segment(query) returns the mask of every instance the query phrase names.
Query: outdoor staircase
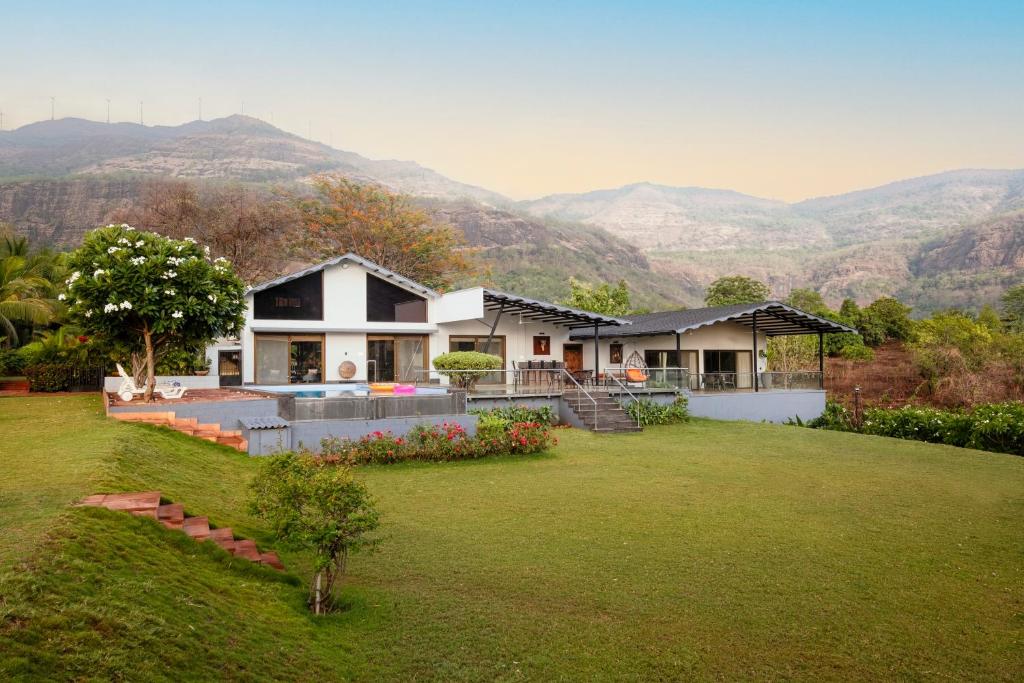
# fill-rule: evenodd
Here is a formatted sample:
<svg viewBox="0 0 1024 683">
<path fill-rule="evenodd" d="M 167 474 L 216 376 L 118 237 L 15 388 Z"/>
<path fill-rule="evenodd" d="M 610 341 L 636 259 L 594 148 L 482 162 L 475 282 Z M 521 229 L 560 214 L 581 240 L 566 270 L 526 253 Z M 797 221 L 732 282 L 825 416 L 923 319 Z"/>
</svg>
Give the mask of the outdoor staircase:
<svg viewBox="0 0 1024 683">
<path fill-rule="evenodd" d="M 159 412 L 124 412 L 110 413 L 111 416 L 123 421 L 134 422 L 142 422 L 150 424 L 167 426 L 182 433 L 216 443 L 232 447 L 242 452 L 248 452 L 248 444 L 240 430 L 222 430 L 219 424 L 200 424 L 197 418 L 178 418 L 173 411 L 163 411 Z"/>
<path fill-rule="evenodd" d="M 601 433 L 640 432 L 642 428 L 628 414 L 616 398 L 610 396 L 604 392 L 589 392 L 589 396 L 585 393 L 578 391 L 571 391 L 563 394 L 562 398 L 577 416 L 588 430 Z M 596 405 L 596 424 L 595 421 L 595 401 Z"/>
<path fill-rule="evenodd" d="M 124 511 L 134 515 L 153 518 L 169 529 L 181 531 L 197 541 L 211 541 L 235 556 L 269 566 L 279 571 L 284 571 L 284 566 L 275 552 L 259 552 L 255 542 L 249 539 L 235 539 L 231 528 L 210 528 L 208 517 L 202 516 L 185 517 L 182 503 L 161 504 L 160 491 L 143 492 L 112 494 L 98 494 L 87 497 L 80 502 L 80 506 L 103 507 L 111 510 Z"/>
</svg>

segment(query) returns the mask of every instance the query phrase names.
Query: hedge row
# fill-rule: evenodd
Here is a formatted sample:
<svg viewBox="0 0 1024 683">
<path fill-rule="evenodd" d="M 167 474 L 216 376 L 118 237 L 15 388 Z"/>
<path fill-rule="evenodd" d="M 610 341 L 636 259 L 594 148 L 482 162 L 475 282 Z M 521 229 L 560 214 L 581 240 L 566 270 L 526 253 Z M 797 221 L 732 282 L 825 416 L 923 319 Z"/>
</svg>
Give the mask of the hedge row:
<svg viewBox="0 0 1024 683">
<path fill-rule="evenodd" d="M 1009 454 L 1024 455 L 1024 403 L 1014 402 L 981 405 L 970 411 L 949 411 L 926 407 L 908 406 L 894 409 L 872 408 L 865 410 L 860 426 L 856 425 L 850 412 L 839 403 L 829 402 L 823 415 L 807 425 L 811 427 L 847 431 L 943 444 Z"/>
</svg>

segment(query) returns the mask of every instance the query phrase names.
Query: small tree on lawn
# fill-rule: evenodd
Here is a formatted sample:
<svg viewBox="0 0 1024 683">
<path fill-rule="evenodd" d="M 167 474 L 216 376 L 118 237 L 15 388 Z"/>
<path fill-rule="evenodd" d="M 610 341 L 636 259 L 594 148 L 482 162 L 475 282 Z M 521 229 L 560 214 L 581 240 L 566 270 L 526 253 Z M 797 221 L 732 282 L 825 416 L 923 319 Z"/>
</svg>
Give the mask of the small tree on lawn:
<svg viewBox="0 0 1024 683">
<path fill-rule="evenodd" d="M 345 571 L 350 552 L 374 548 L 378 541 L 365 536 L 379 527 L 379 516 L 373 500 L 364 486 L 355 480 L 350 468 L 325 462 L 311 455 L 286 452 L 270 458 L 251 484 L 250 512 L 270 522 L 278 539 L 286 546 L 295 549 L 312 551 L 314 558 L 314 573 L 309 590 L 309 604 L 314 613 L 321 614 L 329 607 L 336 582 Z"/>
<path fill-rule="evenodd" d="M 70 318 L 88 333 L 113 347 L 127 349 L 137 358 L 142 354 L 146 378 L 145 401 L 151 400 L 155 384 L 155 366 L 166 352 L 178 348 L 201 348 L 216 338 L 237 333 L 243 325 L 244 287 L 225 258 L 210 260 L 209 251 L 190 238 L 175 240 L 154 233 L 138 231 L 126 225 L 110 225 L 90 232 L 81 247 L 71 254 L 68 264 L 71 275 L 66 281 L 67 291 L 59 297 L 68 301 Z"/>
</svg>

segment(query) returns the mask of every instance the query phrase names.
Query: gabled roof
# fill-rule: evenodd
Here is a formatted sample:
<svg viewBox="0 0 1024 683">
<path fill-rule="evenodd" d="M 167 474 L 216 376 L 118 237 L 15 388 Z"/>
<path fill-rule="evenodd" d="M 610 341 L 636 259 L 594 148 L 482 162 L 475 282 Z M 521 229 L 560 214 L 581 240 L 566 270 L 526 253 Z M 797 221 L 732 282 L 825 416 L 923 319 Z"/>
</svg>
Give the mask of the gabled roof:
<svg viewBox="0 0 1024 683">
<path fill-rule="evenodd" d="M 758 331 L 771 336 L 826 333 L 857 333 L 856 329 L 800 310 L 777 301 L 767 301 L 758 303 L 661 312 L 627 317 L 632 325 L 601 332 L 601 337 L 627 337 L 682 333 L 722 322 L 732 322 L 753 328 L 755 313 Z M 575 339 L 593 337 L 582 331 L 571 336 Z"/>
<path fill-rule="evenodd" d="M 296 279 L 322 271 L 329 267 L 346 262 L 357 264 L 365 268 L 377 276 L 396 283 L 408 289 L 430 297 L 435 297 L 439 295 L 436 291 L 353 253 L 349 252 L 341 256 L 336 257 L 296 272 L 255 285 L 247 290 L 246 294 L 256 293 Z"/>
<path fill-rule="evenodd" d="M 600 327 L 630 325 L 630 320 L 613 317 L 519 296 L 491 289 L 483 288 L 484 310 L 516 314 L 520 315 L 522 319 L 538 322 L 550 322 L 554 324 L 564 324 L 571 328 L 581 327 L 592 328 L 596 325 Z"/>
</svg>

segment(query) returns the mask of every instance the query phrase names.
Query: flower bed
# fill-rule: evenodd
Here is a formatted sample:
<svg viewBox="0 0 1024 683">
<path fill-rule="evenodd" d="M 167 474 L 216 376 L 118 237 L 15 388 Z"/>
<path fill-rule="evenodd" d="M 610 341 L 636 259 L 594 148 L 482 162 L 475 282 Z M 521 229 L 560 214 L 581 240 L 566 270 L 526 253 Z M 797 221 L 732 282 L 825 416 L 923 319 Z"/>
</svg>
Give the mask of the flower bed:
<svg viewBox="0 0 1024 683">
<path fill-rule="evenodd" d="M 349 465 L 374 463 L 381 464 L 409 461 L 447 461 L 472 459 L 495 455 L 526 455 L 542 452 L 558 442 L 547 425 L 535 422 L 502 422 L 482 420 L 476 436 L 469 436 L 460 424 L 446 422 L 441 425 L 418 425 L 405 437 L 396 436 L 390 432 L 377 431 L 358 440 L 331 437 L 321 440 L 321 453 L 325 460 Z"/>
</svg>

